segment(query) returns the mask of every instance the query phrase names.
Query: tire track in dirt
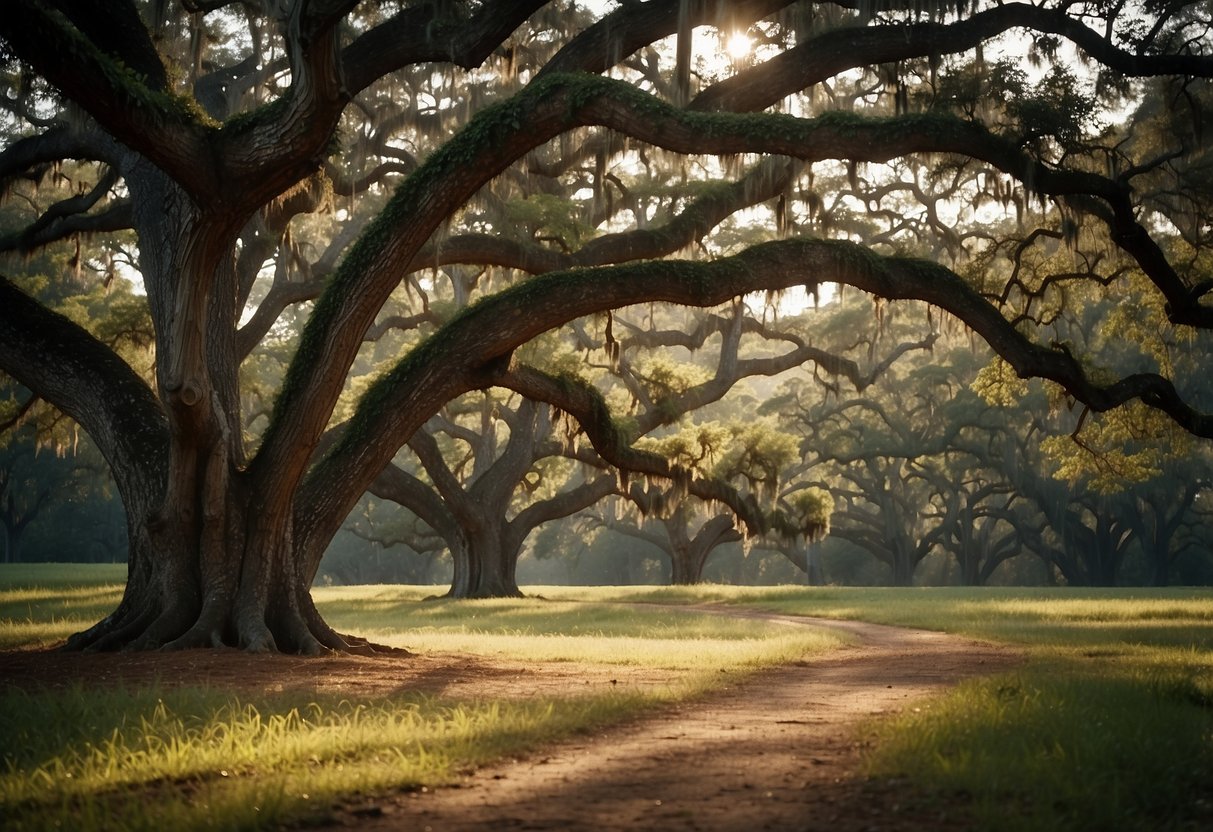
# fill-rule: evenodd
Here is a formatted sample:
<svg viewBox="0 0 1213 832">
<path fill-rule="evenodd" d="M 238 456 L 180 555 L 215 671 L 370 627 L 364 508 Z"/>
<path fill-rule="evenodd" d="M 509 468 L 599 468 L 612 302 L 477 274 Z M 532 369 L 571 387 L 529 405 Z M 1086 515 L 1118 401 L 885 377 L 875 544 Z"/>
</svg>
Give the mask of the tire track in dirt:
<svg viewBox="0 0 1213 832">
<path fill-rule="evenodd" d="M 1013 650 L 941 633 L 870 624 L 698 606 L 677 608 L 830 629 L 850 636 L 854 645 L 789 665 L 763 670 L 696 701 L 660 711 L 601 734 L 558 743 L 522 760 L 502 762 L 476 771 L 453 786 L 425 792 L 396 793 L 344 810 L 332 821 L 368 832 L 392 830 L 703 830 L 747 832 L 758 830 L 967 830 L 963 799 L 937 800 L 915 795 L 905 783 L 868 781 L 860 775 L 863 722 L 875 716 L 893 713 L 968 677 L 991 674 L 1011 668 L 1022 659 Z"/>
</svg>

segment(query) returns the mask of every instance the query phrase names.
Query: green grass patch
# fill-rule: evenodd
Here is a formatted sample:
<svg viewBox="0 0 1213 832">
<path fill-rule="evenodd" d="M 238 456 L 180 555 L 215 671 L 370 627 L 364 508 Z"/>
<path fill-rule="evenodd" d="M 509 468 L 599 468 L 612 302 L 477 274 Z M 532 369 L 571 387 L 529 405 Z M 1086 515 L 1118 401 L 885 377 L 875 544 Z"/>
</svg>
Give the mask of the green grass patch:
<svg viewBox="0 0 1213 832">
<path fill-rule="evenodd" d="M 115 609 L 121 598 L 127 572 L 126 564 L 1 564 L 0 569 L 0 649 L 49 646 L 96 623 Z"/>
<path fill-rule="evenodd" d="M 6 829 L 268 829 L 322 815 L 334 801 L 394 789 L 430 786 L 450 781 L 466 768 L 531 749 L 560 738 L 601 729 L 658 706 L 697 696 L 725 678 L 835 647 L 840 640 L 830 633 L 758 622 L 734 622 L 691 610 L 672 611 L 610 602 L 606 591 L 592 604 L 552 598 L 475 601 L 425 600 L 434 587 L 317 588 L 318 607 L 337 628 L 419 651 L 464 652 L 531 662 L 572 661 L 669 670 L 669 685 L 644 692 L 594 686 L 576 696 L 486 701 L 406 694 L 364 699 L 272 694 L 241 698 L 221 689 L 81 689 L 31 694 L 10 689 L 0 694 L 0 811 Z M 93 623 L 117 605 L 122 590 L 112 574 L 98 574 L 94 584 L 66 574 L 70 569 L 52 565 L 12 572 L 0 566 L 0 644 L 16 647 L 50 643 Z"/>
<path fill-rule="evenodd" d="M 280 697 L 244 701 L 218 691 L 183 690 L 91 691 L 78 690 L 50 695 L 6 694 L 0 714 L 0 737 L 5 771 L 0 780 L 0 801 L 7 829 L 148 829 L 271 828 L 360 793 L 434 785 L 451 780 L 462 769 L 618 720 L 653 702 L 629 693 L 561 700 L 470 702 L 406 695 L 361 702 L 325 697 L 296 701 Z"/>
<path fill-rule="evenodd" d="M 78 691 L 33 697 L 13 692 L 0 699 L 0 744 L 6 765 L 0 777 L 0 810 L 8 828 L 205 828 L 255 828 L 290 822 L 341 796 L 442 783 L 464 767 L 618 721 L 654 705 L 696 695 L 712 685 L 721 669 L 742 672 L 833 646 L 830 635 L 761 621 L 723 619 L 688 607 L 706 603 L 943 630 L 1018 646 L 1029 659 L 1016 671 L 976 681 L 870 728 L 878 740 L 866 763 L 872 777 L 904 778 L 919 789 L 970 803 L 978 828 L 996 830 L 1189 830 L 1213 828 L 1213 590 L 741 588 L 737 587 L 530 588 L 533 598 L 486 601 L 424 600 L 436 587 L 317 588 L 318 607 L 336 627 L 421 651 L 463 652 L 528 661 L 575 661 L 666 669 L 674 681 L 668 689 L 649 693 L 597 691 L 580 698 L 482 702 L 405 695 L 363 702 L 281 695 L 239 700 L 222 691 Z M 118 603 L 122 576 L 111 568 L 86 577 L 76 567 L 0 568 L 0 645 L 47 643 L 93 623 Z"/>
<path fill-rule="evenodd" d="M 993 830 L 1175 830 L 1208 828 L 1213 821 L 1213 674 L 1186 661 L 1169 662 L 1165 656 L 1139 656 L 1112 669 L 1105 662 L 1078 667 L 1072 662 L 1035 661 L 1022 672 L 968 683 L 936 704 L 878 726 L 869 769 L 877 776 L 910 776 L 919 787 L 970 798 L 978 828 Z"/>
<path fill-rule="evenodd" d="M 1196 644 L 1204 649 L 1213 649 L 1213 588 L 1127 588 L 1105 589 L 1069 588 L 848 588 L 699 586 L 695 587 L 610 587 L 614 600 L 667 604 L 710 603 L 741 606 L 789 614 L 864 621 L 961 633 L 979 638 L 1033 646 L 1114 643 Z M 544 588 L 545 592 L 564 599 L 595 599 L 600 592 L 581 588 Z"/>
</svg>

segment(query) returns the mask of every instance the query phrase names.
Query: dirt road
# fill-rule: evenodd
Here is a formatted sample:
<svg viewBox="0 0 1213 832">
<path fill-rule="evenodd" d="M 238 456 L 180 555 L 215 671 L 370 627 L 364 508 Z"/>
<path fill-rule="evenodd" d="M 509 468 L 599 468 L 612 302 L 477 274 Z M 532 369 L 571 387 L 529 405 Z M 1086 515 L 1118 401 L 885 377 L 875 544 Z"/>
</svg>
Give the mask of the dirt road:
<svg viewBox="0 0 1213 832">
<path fill-rule="evenodd" d="M 472 773 L 454 788 L 391 795 L 350 807 L 333 817 L 333 827 L 353 825 L 364 832 L 395 830 L 707 830 L 750 832 L 757 830 L 917 830 L 966 829 L 964 798 L 930 799 L 913 794 L 905 783 L 869 781 L 861 775 L 862 726 L 871 717 L 926 704 L 921 699 L 965 678 L 1005 670 L 1020 660 L 1012 651 L 943 634 L 866 624 L 729 611 L 723 613 L 836 629 L 852 635 L 857 644 L 819 658 L 765 671 L 691 705 L 670 709 L 617 730 L 552 747 L 532 758 L 504 763 Z"/>
</svg>

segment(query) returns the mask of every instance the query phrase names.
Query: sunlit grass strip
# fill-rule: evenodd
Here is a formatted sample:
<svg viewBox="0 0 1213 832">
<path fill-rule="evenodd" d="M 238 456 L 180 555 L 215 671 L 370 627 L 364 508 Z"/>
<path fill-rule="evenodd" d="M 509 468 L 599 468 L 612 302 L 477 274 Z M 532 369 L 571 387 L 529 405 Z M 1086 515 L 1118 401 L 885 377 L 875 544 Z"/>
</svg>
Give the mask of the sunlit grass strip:
<svg viewBox="0 0 1213 832">
<path fill-rule="evenodd" d="M 870 773 L 880 777 L 909 775 L 920 788 L 971 796 L 978 828 L 992 830 L 1173 830 L 1207 828 L 1213 823 L 1213 671 L 1161 661 L 1146 668 L 1135 662 L 1111 671 L 1106 662 L 1077 671 L 1072 664 L 1040 664 L 1020 673 L 972 682 L 927 708 L 881 725 L 869 764 Z"/>
<path fill-rule="evenodd" d="M 1028 646 L 1125 643 L 1188 644 L 1213 650 L 1213 588 L 1125 588 L 1103 589 L 1071 588 L 878 588 L 742 587 L 712 585 L 691 587 L 608 587 L 608 598 L 642 603 L 671 604 L 715 603 L 796 615 L 863 620 L 893 625 L 934 629 Z M 603 599 L 603 589 L 545 588 L 545 593 L 561 599 Z"/>
<path fill-rule="evenodd" d="M 88 625 L 73 619 L 56 619 L 45 621 L 35 621 L 27 618 L 23 620 L 0 619 L 0 650 L 46 647 L 59 643 L 70 635 L 83 629 Z"/>
<path fill-rule="evenodd" d="M 115 609 L 120 601 L 126 574 L 126 564 L 1 564 L 0 569 L 0 649 L 48 646 L 57 643 L 97 622 Z"/>
<path fill-rule="evenodd" d="M 779 632 L 764 636 L 741 639 L 702 638 L 682 639 L 597 636 L 522 635 L 474 633 L 412 632 L 405 636 L 389 633 L 370 633 L 372 639 L 404 645 L 413 650 L 506 657 L 539 662 L 584 662 L 625 667 L 645 667 L 684 671 L 768 666 L 841 646 L 844 640 L 831 633 L 807 629 L 802 633 Z"/>
<path fill-rule="evenodd" d="M 476 600 L 454 600 L 444 599 L 421 602 L 407 588 L 363 587 L 361 595 L 344 587 L 339 594 L 328 588 L 313 590 L 317 605 L 327 619 L 337 627 L 357 626 L 379 630 L 411 630 L 437 629 L 467 632 L 503 632 L 532 635 L 554 634 L 569 635 L 639 635 L 647 638 L 655 635 L 689 640 L 704 637 L 744 638 L 752 636 L 756 629 L 755 622 L 739 622 L 690 609 L 672 610 L 651 605 L 621 604 L 591 599 L 563 600 L 540 597 Z"/>
<path fill-rule="evenodd" d="M 78 691 L 33 696 L 11 692 L 0 700 L 0 744 L 5 750 L 0 802 L 6 829 L 160 829 L 249 828 L 274 825 L 355 794 L 446 783 L 462 769 L 620 719 L 663 697 L 613 693 L 577 699 L 488 702 L 460 702 L 418 697 L 397 697 L 371 704 L 328 699 L 299 706 L 247 701 L 189 691 L 96 694 Z"/>
<path fill-rule="evenodd" d="M 317 590 L 318 607 L 338 629 L 354 629 L 372 640 L 423 652 L 460 653 L 546 662 L 586 662 L 625 667 L 644 667 L 712 673 L 723 667 L 734 670 L 768 666 L 841 646 L 845 641 L 840 635 L 810 628 L 793 628 L 770 622 L 734 619 L 690 610 L 674 610 L 636 605 L 528 598 L 465 601 L 433 600 L 419 603 L 413 587 L 364 587 L 362 594 L 347 588 Z M 602 589 L 589 595 L 610 598 L 610 590 Z"/>
</svg>

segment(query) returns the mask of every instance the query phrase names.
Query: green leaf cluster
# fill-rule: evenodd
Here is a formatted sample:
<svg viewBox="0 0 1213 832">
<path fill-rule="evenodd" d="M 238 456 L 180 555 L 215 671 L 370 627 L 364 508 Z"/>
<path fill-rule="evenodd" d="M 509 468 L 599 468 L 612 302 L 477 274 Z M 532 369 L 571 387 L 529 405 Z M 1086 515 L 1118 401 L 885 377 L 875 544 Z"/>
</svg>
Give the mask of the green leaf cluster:
<svg viewBox="0 0 1213 832">
<path fill-rule="evenodd" d="M 996 356 L 979 372 L 969 387 L 991 406 L 1006 407 L 1013 407 L 1028 394 L 1028 383 L 1020 378 L 1010 364 L 1000 357 Z"/>
<path fill-rule="evenodd" d="M 1068 67 L 1054 66 L 1036 86 L 1010 100 L 1008 109 L 1018 122 L 1018 138 L 1026 144 L 1035 144 L 1046 138 L 1054 138 L 1063 148 L 1072 149 L 1082 144 L 1084 131 L 1093 124 L 1097 111 L 1095 97 L 1083 88 L 1075 74 Z"/>
<path fill-rule="evenodd" d="M 775 531 L 786 537 L 794 537 L 801 536 L 808 540 L 818 540 L 828 535 L 835 504 L 834 498 L 828 490 L 815 486 L 799 490 L 781 499 L 772 515 L 771 524 Z"/>
<path fill-rule="evenodd" d="M 1190 456 L 1194 449 L 1192 436 L 1154 409 L 1135 401 L 1105 413 L 1089 415 L 1073 436 L 1052 436 L 1041 440 L 1041 450 L 1053 469 L 1054 478 L 1070 482 L 1085 481 L 1097 492 L 1105 494 L 1119 493 L 1134 485 L 1162 476 L 1176 461 Z"/>
<path fill-rule="evenodd" d="M 692 388 L 711 379 L 711 374 L 707 369 L 694 365 L 677 362 L 664 355 L 659 355 L 640 362 L 636 369 L 636 376 L 642 383 L 650 400 L 657 402 L 664 400 L 676 400 Z"/>
<path fill-rule="evenodd" d="M 508 201 L 504 207 L 504 220 L 508 225 L 524 228 L 530 237 L 553 237 L 567 250 L 575 249 L 593 234 L 593 228 L 579 220 L 580 208 L 570 200 L 551 194 L 540 193 Z"/>
</svg>

